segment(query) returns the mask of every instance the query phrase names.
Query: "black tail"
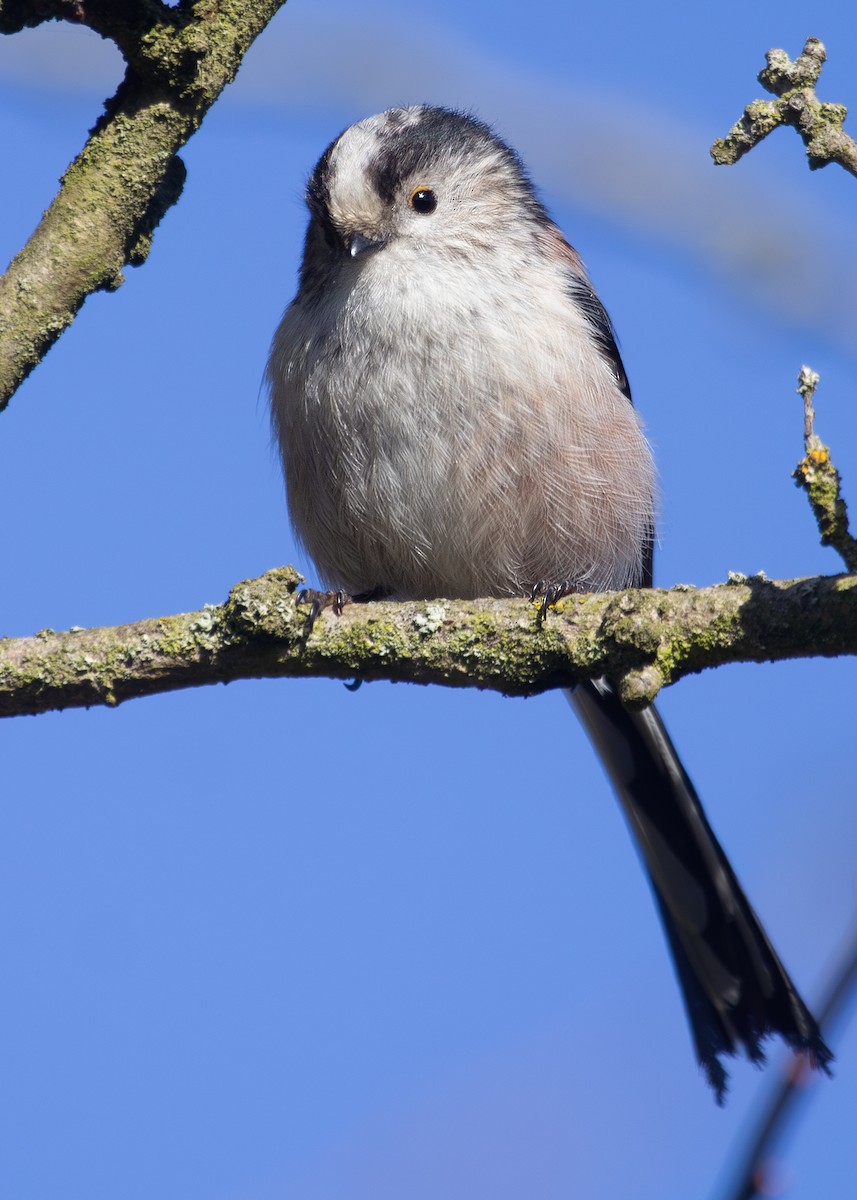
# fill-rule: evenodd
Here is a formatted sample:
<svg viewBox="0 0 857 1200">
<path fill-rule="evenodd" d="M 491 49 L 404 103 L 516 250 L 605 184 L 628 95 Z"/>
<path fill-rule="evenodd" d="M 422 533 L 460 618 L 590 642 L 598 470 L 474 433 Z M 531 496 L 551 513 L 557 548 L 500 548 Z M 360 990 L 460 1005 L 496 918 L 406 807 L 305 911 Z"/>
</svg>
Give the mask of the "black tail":
<svg viewBox="0 0 857 1200">
<path fill-rule="evenodd" d="M 795 1050 L 809 1052 L 813 1065 L 828 1073 L 832 1054 L 764 932 L 706 818 L 698 797 L 654 706 L 635 711 L 625 708 L 609 681 L 602 679 L 581 684 L 568 695 L 599 755 L 623 807 L 647 869 L 661 914 L 681 986 L 699 1060 L 720 1104 L 723 1100 L 728 1076 L 718 1056 L 743 1052 L 754 1062 L 764 1061 L 761 1043 L 766 1036 L 777 1033 Z"/>
</svg>

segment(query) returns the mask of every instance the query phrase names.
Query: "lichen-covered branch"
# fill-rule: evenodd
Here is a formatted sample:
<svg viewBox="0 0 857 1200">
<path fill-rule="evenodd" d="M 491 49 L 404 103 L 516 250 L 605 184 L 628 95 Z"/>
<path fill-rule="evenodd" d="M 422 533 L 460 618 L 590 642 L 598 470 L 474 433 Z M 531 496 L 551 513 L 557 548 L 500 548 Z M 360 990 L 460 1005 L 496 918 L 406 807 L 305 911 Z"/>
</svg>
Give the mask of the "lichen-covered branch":
<svg viewBox="0 0 857 1200">
<path fill-rule="evenodd" d="M 726 584 L 701 589 L 643 590 L 569 596 L 541 621 L 536 606 L 525 600 L 382 602 L 348 605 L 339 616 L 327 609 L 309 630 L 306 605 L 298 601 L 299 574 L 284 567 L 235 586 L 224 605 L 113 628 L 77 629 L 61 633 L 45 630 L 30 638 L 0 640 L 0 715 L 34 714 L 52 709 L 115 704 L 134 697 L 241 678 L 317 676 L 404 681 L 485 688 L 508 694 L 530 694 L 607 673 L 618 682 L 624 699 L 634 705 L 652 700 L 660 688 L 690 673 L 725 663 L 857 654 L 857 575 L 773 582 L 760 577 L 734 577 Z"/>
<path fill-rule="evenodd" d="M 857 142 L 844 132 L 843 125 L 847 112 L 845 105 L 820 102 L 814 90 L 826 57 L 825 47 L 818 39 L 809 38 L 801 55 L 792 62 L 783 50 L 773 49 L 766 54 L 767 65 L 758 76 L 760 83 L 778 98 L 774 101 L 756 100 L 747 106 L 743 115 L 724 139 L 717 139 L 710 150 L 717 165 L 732 165 L 779 125 L 790 125 L 797 130 L 804 142 L 811 170 L 835 162 L 857 176 Z"/>
<path fill-rule="evenodd" d="M 138 265 L 146 258 L 154 228 L 181 192 L 185 170 L 176 153 L 194 132 L 227 83 L 233 80 L 246 50 L 286 0 L 187 0 L 175 8 L 153 0 L 0 0 L 0 31 L 10 32 L 55 16 L 83 22 L 116 41 L 129 66 L 124 79 L 79 156 L 65 172 L 58 193 L 30 239 L 0 279 L 0 409 L 70 323 L 90 293 L 119 287 L 127 264 Z"/>
<path fill-rule="evenodd" d="M 805 454 L 793 472 L 796 484 L 806 492 L 820 532 L 822 544 L 831 546 L 839 553 L 848 571 L 857 571 L 857 541 L 850 533 L 846 501 L 842 498 L 840 476 L 830 457 L 830 450 L 815 434 L 813 400 L 820 376 L 805 365 L 799 375 L 798 391 L 804 399 L 804 434 Z"/>
</svg>

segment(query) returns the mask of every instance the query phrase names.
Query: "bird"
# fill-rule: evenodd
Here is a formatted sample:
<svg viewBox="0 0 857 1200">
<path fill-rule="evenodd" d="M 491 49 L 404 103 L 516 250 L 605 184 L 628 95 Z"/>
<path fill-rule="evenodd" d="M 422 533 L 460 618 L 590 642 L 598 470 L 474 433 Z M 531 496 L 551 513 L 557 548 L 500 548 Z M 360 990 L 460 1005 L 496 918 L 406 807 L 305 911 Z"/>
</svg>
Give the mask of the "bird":
<svg viewBox="0 0 857 1200">
<path fill-rule="evenodd" d="M 562 594 L 651 586 L 656 504 L 655 468 L 609 319 L 580 258 L 547 212 L 519 155 L 483 121 L 466 112 L 421 103 L 387 110 L 350 126 L 329 144 L 309 177 L 305 195 L 309 214 L 297 291 L 273 335 L 266 375 L 292 527 L 330 592 L 363 601 L 542 595 L 544 611 Z M 720 1104 L 729 1078 L 721 1058 L 741 1054 L 761 1065 L 764 1040 L 773 1034 L 829 1074 L 832 1054 L 744 893 L 655 706 L 628 709 L 610 678 L 583 681 L 567 692 L 619 799 L 651 884 L 681 989 L 698 1061 Z"/>
</svg>

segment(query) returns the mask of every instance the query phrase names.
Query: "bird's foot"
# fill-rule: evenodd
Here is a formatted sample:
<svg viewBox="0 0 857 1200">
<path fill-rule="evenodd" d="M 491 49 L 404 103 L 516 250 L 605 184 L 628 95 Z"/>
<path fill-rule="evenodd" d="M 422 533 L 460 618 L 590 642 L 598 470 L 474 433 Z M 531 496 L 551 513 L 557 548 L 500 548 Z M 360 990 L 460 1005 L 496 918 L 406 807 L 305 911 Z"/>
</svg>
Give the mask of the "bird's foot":
<svg viewBox="0 0 857 1200">
<path fill-rule="evenodd" d="M 309 636 L 320 613 L 327 608 L 332 608 L 337 616 L 341 615 L 343 609 L 353 598 L 341 589 L 333 591 L 321 591 L 314 589 L 302 589 L 297 595 L 297 603 L 303 605 L 309 605 L 309 611 L 305 624 L 305 634 Z"/>
<path fill-rule="evenodd" d="M 544 579 L 536 582 L 533 587 L 530 594 L 530 601 L 537 605 L 539 623 L 543 622 L 549 608 L 554 606 L 566 595 L 577 590 L 573 583 L 567 580 L 552 582 Z"/>
<path fill-rule="evenodd" d="M 342 589 L 323 591 L 312 589 L 302 589 L 296 600 L 300 604 L 309 604 L 310 608 L 305 627 L 306 635 L 310 633 L 320 613 L 330 607 L 339 617 L 346 605 L 353 603 L 363 603 L 386 598 L 389 594 L 384 588 L 378 587 L 351 595 Z"/>
</svg>

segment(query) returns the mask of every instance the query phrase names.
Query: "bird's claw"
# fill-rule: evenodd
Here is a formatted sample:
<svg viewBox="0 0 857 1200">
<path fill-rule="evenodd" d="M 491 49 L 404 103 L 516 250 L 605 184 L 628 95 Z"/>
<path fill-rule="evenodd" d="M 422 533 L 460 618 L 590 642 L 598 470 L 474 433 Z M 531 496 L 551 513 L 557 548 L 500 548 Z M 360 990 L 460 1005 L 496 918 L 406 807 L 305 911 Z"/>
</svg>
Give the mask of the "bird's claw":
<svg viewBox="0 0 857 1200">
<path fill-rule="evenodd" d="M 538 618 L 540 622 L 544 621 L 549 608 L 554 606 L 566 595 L 575 589 L 568 579 L 553 583 L 547 580 L 539 580 L 534 585 L 530 594 L 530 600 L 534 605 L 538 601 Z"/>
<path fill-rule="evenodd" d="M 341 615 L 344 608 L 352 599 L 347 593 L 340 589 L 333 591 L 320 591 L 313 589 L 302 589 L 297 595 L 297 603 L 303 605 L 310 604 L 310 609 L 305 624 L 305 632 L 307 636 L 312 632 L 315 622 L 322 611 L 327 608 L 332 608 L 337 616 Z"/>
</svg>

